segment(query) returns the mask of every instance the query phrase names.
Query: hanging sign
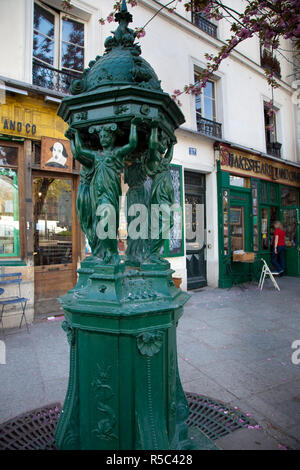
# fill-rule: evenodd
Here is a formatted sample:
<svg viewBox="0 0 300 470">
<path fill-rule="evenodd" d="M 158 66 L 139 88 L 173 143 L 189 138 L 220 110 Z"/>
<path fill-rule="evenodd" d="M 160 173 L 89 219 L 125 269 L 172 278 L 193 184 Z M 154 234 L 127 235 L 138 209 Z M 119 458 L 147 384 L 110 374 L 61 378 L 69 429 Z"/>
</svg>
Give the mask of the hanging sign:
<svg viewBox="0 0 300 470">
<path fill-rule="evenodd" d="M 73 159 L 70 146 L 70 142 L 68 140 L 58 139 L 46 137 L 42 137 L 41 142 L 41 169 L 52 171 L 71 172 L 72 170 Z"/>
</svg>

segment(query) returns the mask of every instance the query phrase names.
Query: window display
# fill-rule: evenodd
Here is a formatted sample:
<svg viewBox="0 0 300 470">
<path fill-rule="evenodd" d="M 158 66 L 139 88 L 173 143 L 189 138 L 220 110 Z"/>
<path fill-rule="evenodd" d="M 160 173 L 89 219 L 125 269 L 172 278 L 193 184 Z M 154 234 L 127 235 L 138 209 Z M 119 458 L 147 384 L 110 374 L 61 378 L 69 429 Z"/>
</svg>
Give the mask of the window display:
<svg viewBox="0 0 300 470">
<path fill-rule="evenodd" d="M 0 146 L 0 257 L 19 256 L 19 214 L 18 191 L 18 178 L 17 174 L 18 156 L 18 147 L 12 147 Z"/>
<path fill-rule="evenodd" d="M 283 225 L 286 235 L 286 246 L 289 247 L 295 247 L 296 245 L 297 220 L 297 214 L 296 209 L 285 209 L 287 210 L 283 210 Z"/>
<path fill-rule="evenodd" d="M 258 216 L 257 218 L 258 210 L 258 199 L 257 197 L 258 185 L 257 181 L 253 180 L 252 183 L 252 203 L 253 223 L 253 250 L 258 252 L 259 248 L 259 235 Z"/>
<path fill-rule="evenodd" d="M 230 211 L 230 221 L 231 243 L 231 251 L 233 252 L 237 250 L 245 250 L 245 238 L 244 215 L 244 207 L 238 206 L 231 206 Z"/>
<path fill-rule="evenodd" d="M 281 205 L 286 207 L 289 206 L 297 206 L 298 204 L 298 191 L 296 188 L 286 187 L 282 187 L 281 192 Z"/>
<path fill-rule="evenodd" d="M 34 262 L 35 266 L 58 264 L 67 264 L 72 263 L 72 204 L 71 181 L 67 179 L 49 178 L 34 178 Z"/>
<path fill-rule="evenodd" d="M 268 250 L 269 248 L 268 229 L 268 209 L 266 208 L 262 208 L 261 211 L 261 246 L 262 250 Z"/>
<path fill-rule="evenodd" d="M 228 223 L 228 191 L 224 190 L 223 193 L 223 226 L 224 246 L 224 255 L 228 255 L 229 251 L 229 242 Z"/>
</svg>

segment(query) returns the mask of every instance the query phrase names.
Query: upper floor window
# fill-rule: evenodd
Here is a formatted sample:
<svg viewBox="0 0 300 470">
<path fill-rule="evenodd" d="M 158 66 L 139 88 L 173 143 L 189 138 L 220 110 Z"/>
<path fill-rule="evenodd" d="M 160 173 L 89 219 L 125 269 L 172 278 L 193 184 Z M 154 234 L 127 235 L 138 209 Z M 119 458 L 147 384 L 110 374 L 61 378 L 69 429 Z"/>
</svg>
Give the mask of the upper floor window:
<svg viewBox="0 0 300 470">
<path fill-rule="evenodd" d="M 274 76 L 280 79 L 281 77 L 281 69 L 279 60 L 276 57 L 272 52 L 271 48 L 261 44 L 260 49 L 260 56 L 261 66 L 266 70 L 268 70 L 274 74 Z"/>
<path fill-rule="evenodd" d="M 192 23 L 211 36 L 216 38 L 217 36 L 217 26 L 206 18 L 203 12 L 193 11 L 192 12 Z"/>
<path fill-rule="evenodd" d="M 200 94 L 196 96 L 196 112 L 205 118 L 214 121 L 216 120 L 216 114 L 215 109 L 216 111 L 215 100 L 215 83 L 212 81 L 208 81 L 206 86 Z M 197 83 L 197 76 L 195 76 L 196 81 Z"/>
<path fill-rule="evenodd" d="M 264 115 L 265 129 L 266 149 L 267 153 L 274 156 L 281 157 L 281 148 L 282 144 L 278 142 L 277 136 L 277 132 L 278 123 L 277 125 L 278 115 L 278 111 L 273 113 L 270 110 L 269 106 L 265 103 L 264 106 Z"/>
<path fill-rule="evenodd" d="M 211 136 L 217 137 L 221 137 L 221 124 L 216 121 L 216 84 L 213 80 L 208 80 L 205 87 L 200 94 L 196 96 L 195 100 L 196 112 L 197 130 Z M 195 83 L 199 82 L 199 77 L 197 73 L 195 73 Z"/>
<path fill-rule="evenodd" d="M 74 19 L 62 13 L 51 9 L 39 3 L 34 3 L 34 10 L 33 52 L 33 84 L 58 91 L 67 92 L 72 79 L 80 76 L 84 68 L 85 28 L 83 22 Z"/>
</svg>

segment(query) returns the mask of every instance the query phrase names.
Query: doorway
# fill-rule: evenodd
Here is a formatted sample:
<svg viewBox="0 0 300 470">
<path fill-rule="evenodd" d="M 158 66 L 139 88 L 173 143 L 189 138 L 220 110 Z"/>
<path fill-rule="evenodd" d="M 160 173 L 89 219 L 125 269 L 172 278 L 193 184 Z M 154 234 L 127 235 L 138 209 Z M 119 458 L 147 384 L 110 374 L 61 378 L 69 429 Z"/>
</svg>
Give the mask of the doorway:
<svg viewBox="0 0 300 470">
<path fill-rule="evenodd" d="M 283 227 L 285 231 L 286 235 L 286 274 L 292 276 L 299 276 L 300 272 L 300 247 L 299 249 L 300 241 L 300 225 L 299 208 L 283 208 L 282 211 L 282 219 Z"/>
<path fill-rule="evenodd" d="M 60 304 L 56 301 L 57 297 L 64 294 L 73 287 L 76 281 L 77 240 L 75 217 L 75 196 L 74 179 L 70 177 L 35 174 L 33 178 L 33 212 L 34 234 L 34 260 L 35 282 L 35 308 L 38 315 L 61 310 Z"/>
<path fill-rule="evenodd" d="M 278 218 L 278 211 L 279 213 L 278 207 L 273 206 L 267 207 L 262 206 L 261 209 L 261 246 L 262 250 L 270 252 L 272 248 L 273 243 L 274 223 Z"/>
<path fill-rule="evenodd" d="M 187 288 L 192 289 L 207 286 L 206 261 L 206 224 L 205 201 L 205 174 L 186 171 L 184 173 L 185 187 L 185 202 L 186 206 L 185 215 L 186 237 L 186 258 L 187 280 Z"/>
</svg>

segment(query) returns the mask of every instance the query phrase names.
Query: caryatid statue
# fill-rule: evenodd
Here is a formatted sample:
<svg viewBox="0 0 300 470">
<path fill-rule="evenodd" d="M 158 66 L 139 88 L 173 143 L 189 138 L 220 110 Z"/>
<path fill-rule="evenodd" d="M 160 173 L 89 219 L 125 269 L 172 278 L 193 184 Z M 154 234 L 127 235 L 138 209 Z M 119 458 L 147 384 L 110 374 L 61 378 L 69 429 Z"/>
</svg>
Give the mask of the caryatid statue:
<svg viewBox="0 0 300 470">
<path fill-rule="evenodd" d="M 92 126 L 88 129 L 90 134 L 97 133 L 102 148 L 98 150 L 91 150 L 85 147 L 78 129 L 70 127 L 66 134 L 70 139 L 72 152 L 75 159 L 79 161 L 82 165 L 81 178 L 77 198 L 77 210 L 80 224 L 83 231 L 86 235 L 94 257 L 100 258 L 104 264 L 115 264 L 119 262 L 117 235 L 119 223 L 119 199 L 122 194 L 120 180 L 120 174 L 124 167 L 124 160 L 137 146 L 137 124 L 140 119 L 132 119 L 128 144 L 121 147 L 115 147 L 116 136 L 118 132 L 118 125 L 114 123 Z M 102 233 L 99 233 L 98 223 L 102 224 Z M 103 232 L 107 226 L 107 237 Z"/>
<path fill-rule="evenodd" d="M 173 184 L 170 169 L 170 165 L 173 155 L 173 149 L 176 139 L 171 140 L 164 131 L 158 132 L 158 122 L 154 119 L 151 123 L 152 128 L 149 143 L 149 150 L 148 159 L 145 160 L 145 166 L 147 174 L 152 178 L 152 183 L 149 201 L 150 217 L 150 261 L 157 264 L 165 264 L 165 260 L 160 256 L 160 252 L 166 238 L 168 238 L 169 234 L 174 222 L 172 212 L 172 207 L 175 201 Z"/>
</svg>

